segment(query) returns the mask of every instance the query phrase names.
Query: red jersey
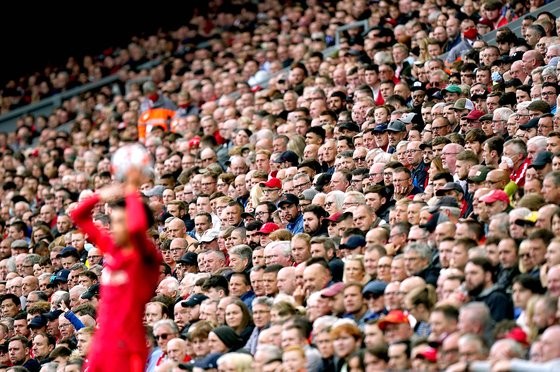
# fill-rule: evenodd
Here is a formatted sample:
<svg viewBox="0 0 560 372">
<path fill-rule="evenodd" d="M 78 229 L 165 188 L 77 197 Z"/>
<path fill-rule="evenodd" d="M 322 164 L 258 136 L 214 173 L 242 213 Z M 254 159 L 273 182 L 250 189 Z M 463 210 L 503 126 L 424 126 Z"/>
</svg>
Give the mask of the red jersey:
<svg viewBox="0 0 560 372">
<path fill-rule="evenodd" d="M 83 201 L 72 213 L 71 217 L 80 230 L 87 234 L 90 241 L 105 254 L 103 273 L 101 277 L 100 302 L 97 321 L 98 329 L 94 335 L 88 358 L 88 372 L 107 371 L 144 371 L 148 353 L 143 322 L 145 305 L 153 295 L 158 283 L 159 269 L 162 258 L 155 246 L 146 236 L 147 222 L 142 203 L 138 195 L 127 195 L 126 200 L 127 225 L 133 249 L 122 249 L 116 245 L 111 236 L 94 225 L 91 211 L 100 200 L 97 194 Z"/>
</svg>

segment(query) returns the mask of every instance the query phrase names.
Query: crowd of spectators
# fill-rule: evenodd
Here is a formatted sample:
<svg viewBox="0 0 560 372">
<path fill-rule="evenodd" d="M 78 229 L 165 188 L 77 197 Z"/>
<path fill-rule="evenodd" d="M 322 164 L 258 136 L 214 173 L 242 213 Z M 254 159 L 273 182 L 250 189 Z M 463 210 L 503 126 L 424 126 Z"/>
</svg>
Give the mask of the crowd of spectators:
<svg viewBox="0 0 560 372">
<path fill-rule="evenodd" d="M 141 188 L 157 222 L 148 232 L 163 255 L 159 284 L 145 311 L 146 336 L 150 351 L 146 371 L 212 370 L 227 371 L 546 371 L 560 369 L 560 115 L 557 111 L 560 70 L 560 24 L 551 13 L 537 11 L 543 1 L 424 1 L 353 1 L 259 2 L 214 0 L 187 25 L 169 33 L 135 40 L 127 50 L 95 62 L 70 63 L 66 70 L 46 74 L 53 82 L 81 84 L 109 73 L 122 74 L 118 84 L 69 100 L 48 118 L 26 116 L 19 119 L 16 133 L 0 134 L 0 217 L 3 239 L 0 243 L 0 367 L 14 371 L 77 371 L 87 364 L 89 343 L 98 326 L 96 316 L 105 255 L 77 228 L 69 215 L 81 201 L 112 183 L 111 156 L 122 144 L 142 142 L 154 159 L 153 175 Z M 321 53 L 334 44 L 336 27 L 365 19 L 370 27 L 346 30 L 332 54 Z M 92 218 L 100 228 L 111 229 L 111 207 L 99 203 Z M 36 88 L 49 82 L 28 81 L 29 93 L 13 85 L 25 102 L 33 101 Z M 488 45 L 480 36 L 497 28 L 496 45 Z M 507 24 L 522 19 L 522 37 L 516 37 Z M 158 57 L 162 63 L 145 70 L 137 67 Z M 206 48 L 194 47 L 205 40 Z M 144 82 L 127 84 L 140 77 Z"/>
</svg>

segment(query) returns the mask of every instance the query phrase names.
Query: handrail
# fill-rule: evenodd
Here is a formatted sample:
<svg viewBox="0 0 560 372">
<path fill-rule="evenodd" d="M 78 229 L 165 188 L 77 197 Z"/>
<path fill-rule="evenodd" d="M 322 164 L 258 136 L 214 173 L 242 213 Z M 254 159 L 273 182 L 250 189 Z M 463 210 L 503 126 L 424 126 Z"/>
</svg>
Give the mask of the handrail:
<svg viewBox="0 0 560 372">
<path fill-rule="evenodd" d="M 0 132 L 8 132 L 16 130 L 16 120 L 20 117 L 27 114 L 47 114 L 51 112 L 62 104 L 62 101 L 88 91 L 96 89 L 110 84 L 118 80 L 118 74 L 113 74 L 97 81 L 79 86 L 41 100 L 13 110 L 6 113 L 0 116 Z"/>
</svg>

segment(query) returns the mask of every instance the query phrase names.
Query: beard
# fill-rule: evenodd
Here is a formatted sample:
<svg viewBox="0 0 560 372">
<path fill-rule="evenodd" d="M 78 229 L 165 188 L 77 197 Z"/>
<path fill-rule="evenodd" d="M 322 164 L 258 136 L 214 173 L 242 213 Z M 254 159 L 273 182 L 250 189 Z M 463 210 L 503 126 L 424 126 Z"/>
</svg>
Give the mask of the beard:
<svg viewBox="0 0 560 372">
<path fill-rule="evenodd" d="M 484 289 L 484 283 L 482 283 L 467 291 L 470 297 L 477 297 Z"/>
</svg>

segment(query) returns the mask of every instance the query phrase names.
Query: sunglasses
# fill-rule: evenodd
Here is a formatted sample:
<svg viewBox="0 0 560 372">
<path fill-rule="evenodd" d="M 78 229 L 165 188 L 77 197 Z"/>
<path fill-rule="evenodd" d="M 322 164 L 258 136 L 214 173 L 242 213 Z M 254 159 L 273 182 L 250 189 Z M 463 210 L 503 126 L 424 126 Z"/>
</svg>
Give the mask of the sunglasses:
<svg viewBox="0 0 560 372">
<path fill-rule="evenodd" d="M 157 340 L 161 339 L 164 340 L 168 340 L 166 339 L 170 336 L 168 335 L 170 334 L 164 333 L 160 335 L 154 335 L 154 338 Z"/>
</svg>

